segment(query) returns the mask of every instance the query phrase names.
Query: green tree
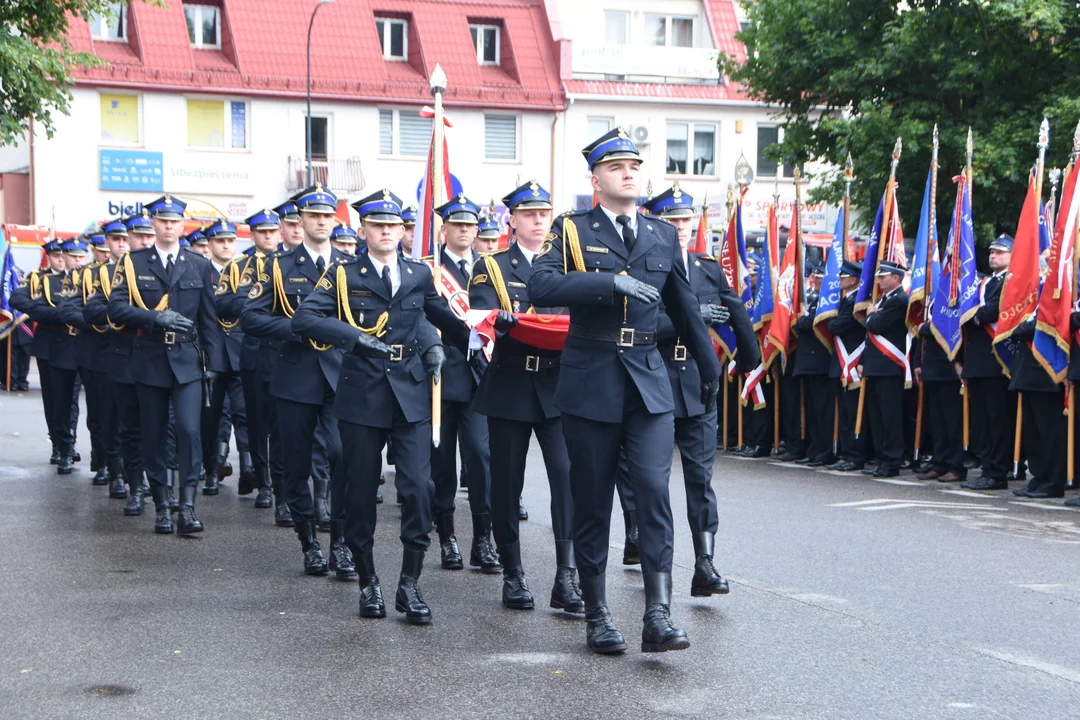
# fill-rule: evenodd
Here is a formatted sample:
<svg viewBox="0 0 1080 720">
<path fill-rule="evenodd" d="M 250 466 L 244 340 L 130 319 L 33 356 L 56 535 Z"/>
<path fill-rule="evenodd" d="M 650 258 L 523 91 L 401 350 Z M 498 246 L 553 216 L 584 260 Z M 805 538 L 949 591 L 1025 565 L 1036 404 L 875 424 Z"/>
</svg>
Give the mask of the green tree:
<svg viewBox="0 0 1080 720">
<path fill-rule="evenodd" d="M 750 25 L 736 36 L 747 46 L 748 59 L 720 58 L 720 70 L 746 87 L 752 98 L 779 106 L 786 140 L 768 151 L 777 158 L 820 159 L 832 165 L 815 197 L 836 202 L 844 192 L 840 169 L 849 150 L 855 161 L 854 199 L 866 218 L 879 202 L 896 137 L 903 137 L 904 150 L 898 174 L 900 206 L 908 234 L 913 236 L 931 152 L 932 127 L 937 122 L 940 133 L 938 197 L 939 234 L 945 238 L 955 192 L 949 179 L 963 170 L 967 129 L 974 131 L 974 216 L 978 240 L 985 244 L 998 232 L 1014 232 L 1029 171 L 1035 160 L 1038 127 L 1044 115 L 1051 123 L 1051 139 L 1046 168 L 1065 167 L 1080 110 L 1080 11 L 1076 0 L 829 0 L 743 0 Z"/>
<path fill-rule="evenodd" d="M 0 4 L 0 25 L 7 31 L 0 35 L 0 145 L 10 144 L 22 137 L 31 120 L 41 125 L 51 138 L 53 131 L 52 112 L 68 114 L 73 82 L 70 72 L 73 67 L 99 67 L 105 62 L 91 53 L 72 51 L 66 37 L 72 18 L 90 19 L 93 15 L 107 15 L 111 3 L 107 0 L 3 0 Z"/>
</svg>

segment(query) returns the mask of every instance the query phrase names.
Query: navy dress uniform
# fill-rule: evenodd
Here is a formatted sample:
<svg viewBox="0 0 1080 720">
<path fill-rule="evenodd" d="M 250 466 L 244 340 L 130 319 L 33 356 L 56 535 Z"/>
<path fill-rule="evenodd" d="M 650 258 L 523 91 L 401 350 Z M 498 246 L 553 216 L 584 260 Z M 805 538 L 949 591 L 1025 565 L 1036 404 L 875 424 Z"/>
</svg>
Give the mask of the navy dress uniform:
<svg viewBox="0 0 1080 720">
<path fill-rule="evenodd" d="M 649 652 L 688 648 L 687 635 L 670 624 L 670 605 L 673 526 L 667 485 L 671 463 L 674 399 L 666 367 L 655 340 L 661 297 L 687 351 L 697 360 L 708 412 L 713 411 L 721 368 L 685 273 L 676 270 L 680 256 L 676 230 L 663 220 L 644 214 L 616 216 L 599 204 L 590 210 L 559 217 L 534 264 L 529 286 L 531 301 L 542 306 L 568 306 L 572 318 L 563 353 L 556 393 L 571 462 L 571 481 L 575 510 L 575 551 L 585 603 L 589 649 L 599 652 L 622 652 L 626 642 L 614 627 L 606 606 L 605 577 L 612 498 L 620 450 L 625 449 L 631 483 L 637 499 L 641 557 L 646 591 L 646 610 L 642 649 Z M 583 151 L 592 170 L 599 163 L 622 160 L 641 162 L 635 146 L 620 129 L 603 136 Z"/>
<path fill-rule="evenodd" d="M 487 417 L 490 454 L 492 528 L 503 568 L 503 605 L 524 610 L 535 606 L 521 561 L 519 537 L 520 504 L 530 440 L 534 433 L 542 452 L 550 490 L 552 527 L 555 539 L 557 569 L 549 606 L 573 613 L 585 612 L 577 585 L 576 566 L 573 550 L 573 503 L 569 481 L 569 461 L 560 415 L 555 399 L 561 352 L 535 347 L 511 337 L 507 332 L 517 321 L 516 314 L 564 314 L 564 307 L 534 307 L 529 298 L 529 284 L 534 254 L 516 242 L 506 249 L 482 256 L 475 266 L 469 292 L 471 309 L 499 310 L 493 356 L 477 388 L 472 410 Z M 534 181 L 521 186 L 502 199 L 511 213 L 519 209 L 552 210 L 550 194 Z"/>
<path fill-rule="evenodd" d="M 491 541 L 490 484 L 490 454 L 487 421 L 471 407 L 480 374 L 472 367 L 481 360 L 469 362 L 467 345 L 444 344 L 446 363 L 443 373 L 441 438 L 439 447 L 432 449 L 432 468 L 435 487 L 434 509 L 436 526 L 440 542 L 443 569 L 461 569 L 463 565 L 454 528 L 455 497 L 458 485 L 457 461 L 459 439 L 468 488 L 468 496 L 473 522 L 473 535 L 470 554 L 470 565 L 489 573 L 499 572 L 501 566 Z M 455 258 L 444 245 L 440 251 L 441 272 L 449 276 L 458 287 L 467 294 L 472 274 L 476 273 L 477 255 L 470 250 L 467 257 Z M 477 225 L 479 221 L 479 207 L 461 195 L 437 208 L 445 224 Z"/>
<path fill-rule="evenodd" d="M 925 323 L 920 327 L 918 340 L 922 344 L 919 352 L 912 352 L 913 364 L 920 368 L 920 382 L 924 383 L 925 418 L 929 427 L 932 445 L 931 467 L 928 472 L 920 475 L 922 479 L 937 480 L 941 482 L 958 482 L 966 479 L 965 454 L 963 439 L 963 404 L 961 380 L 954 364 L 933 334 L 930 323 Z"/>
<path fill-rule="evenodd" d="M 310 575 L 322 575 L 332 568 L 341 580 L 355 577 L 354 564 L 342 531 L 346 485 L 340 464 L 341 446 L 336 426 L 335 393 L 341 369 L 342 350 L 301 337 L 291 328 L 291 319 L 299 306 L 313 291 L 324 273 L 347 256 L 329 246 L 328 240 L 318 249 L 312 249 L 306 241 L 295 249 L 278 252 L 250 287 L 241 315 L 241 327 L 246 334 L 274 340 L 277 348 L 273 361 L 269 390 L 274 402 L 284 469 L 284 492 L 304 556 L 304 572 Z M 331 532 L 330 563 L 326 560 L 316 536 L 315 506 L 308 480 L 312 467 L 314 437 L 321 416 L 330 429 L 326 442 L 330 468 Z M 294 202 L 302 213 L 334 214 L 338 199 L 333 193 L 317 184 L 300 193 Z"/>
<path fill-rule="evenodd" d="M 1032 478 L 1026 487 L 1013 490 L 1016 496 L 1038 499 L 1063 497 L 1067 480 L 1066 471 L 1067 419 L 1062 413 L 1065 406 L 1064 385 L 1056 383 L 1033 354 L 1031 344 L 1034 338 L 1036 325 L 1033 318 L 1021 323 L 1011 336 L 1014 358 L 1009 390 L 1021 393 L 1023 407 L 1022 430 L 1023 445 Z"/>
<path fill-rule="evenodd" d="M 834 349 L 826 345 L 814 330 L 814 319 L 820 294 L 811 292 L 807 297 L 807 313 L 796 320 L 795 329 L 798 349 L 794 362 L 794 376 L 801 379 L 805 401 L 806 421 L 808 440 L 805 457 L 795 461 L 810 467 L 820 467 L 834 463 L 833 442 L 834 412 L 836 399 L 834 387 L 828 379 Z M 824 275 L 824 268 L 816 264 L 807 274 Z"/>
<path fill-rule="evenodd" d="M 337 421 L 344 448 L 344 464 L 349 482 L 347 494 L 346 534 L 357 563 L 361 584 L 360 616 L 373 618 L 386 616 L 372 552 L 382 448 L 391 436 L 397 450 L 395 483 L 402 500 L 400 536 L 404 548 L 401 574 L 394 607 L 412 624 L 430 624 L 431 614 L 419 591 L 418 582 L 431 527 L 431 501 L 434 491 L 430 473 L 431 402 L 428 375 L 437 375 L 445 358 L 433 322 L 466 343 L 468 332 L 435 292 L 430 268 L 425 263 L 393 253 L 391 264 L 385 264 L 366 253 L 337 262 L 294 313 L 291 330 L 298 335 L 345 352 L 337 390 L 339 396 Z M 386 190 L 354 203 L 362 220 L 383 224 L 397 224 L 401 222 L 399 201 Z"/>
<path fill-rule="evenodd" d="M 348 255 L 354 255 L 358 252 L 359 238 L 356 231 L 344 223 L 339 223 L 332 231 L 330 237 L 330 242 L 340 251 Z"/>
<path fill-rule="evenodd" d="M 881 296 L 877 304 L 877 310 L 866 317 L 867 342 L 862 358 L 864 382 L 868 382 L 866 405 L 877 464 L 873 472 L 863 471 L 876 477 L 890 477 L 898 475 L 904 457 L 904 437 L 902 423 L 906 368 L 905 361 L 908 332 L 906 321 L 908 296 L 901 286 Z M 889 274 L 903 276 L 906 270 L 895 263 L 884 260 L 879 263 L 878 276 Z"/>
<path fill-rule="evenodd" d="M 863 470 L 866 462 L 866 430 L 856 438 L 855 431 L 858 402 L 858 382 L 850 380 L 844 357 L 851 359 L 863 352 L 866 336 L 866 329 L 854 316 L 855 297 L 858 288 L 853 288 L 842 296 L 836 315 L 827 321 L 829 332 L 834 336 L 837 349 L 832 356 L 829 369 L 829 379 L 838 398 L 839 422 L 839 460 L 826 469 L 841 471 Z M 840 277 L 861 278 L 862 264 L 844 259 L 840 271 Z M 844 349 L 841 355 L 840 346 Z"/>
<path fill-rule="evenodd" d="M 131 353 L 132 376 L 138 398 L 142 439 L 143 462 L 156 508 L 155 533 L 173 533 L 174 527 L 168 506 L 166 449 L 170 408 L 174 412 L 181 510 L 175 528 L 181 535 L 204 530 L 194 511 L 201 464 L 200 417 L 205 381 L 220 369 L 221 336 L 215 313 L 209 261 L 196 252 L 175 246 L 170 249 L 157 244 L 127 254 L 122 272 L 115 273 L 107 313 L 113 323 L 138 328 Z M 168 194 L 147 205 L 149 215 L 168 220 L 181 220 L 186 204 Z"/>
</svg>

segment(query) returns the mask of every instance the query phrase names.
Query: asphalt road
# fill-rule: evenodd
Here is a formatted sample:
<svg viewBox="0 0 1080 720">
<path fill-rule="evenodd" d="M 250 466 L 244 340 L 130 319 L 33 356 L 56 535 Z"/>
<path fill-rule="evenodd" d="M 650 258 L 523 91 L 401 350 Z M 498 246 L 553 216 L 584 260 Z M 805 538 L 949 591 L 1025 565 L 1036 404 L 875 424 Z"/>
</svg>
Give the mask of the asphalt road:
<svg viewBox="0 0 1080 720">
<path fill-rule="evenodd" d="M 64 478 L 50 465 L 37 392 L 0 399 L 0 718 L 334 718 L 612 717 L 805 718 L 1080 718 L 1080 514 L 1054 503 L 1016 503 L 1008 493 L 955 494 L 905 475 L 899 484 L 724 457 L 715 464 L 721 521 L 716 565 L 733 582 L 730 596 L 700 599 L 688 595 L 693 561 L 678 461 L 670 485 L 677 520 L 674 619 L 690 634 L 690 650 L 659 655 L 638 652 L 643 598 L 639 570 L 622 568 L 620 515 L 613 516 L 608 600 L 632 650 L 622 657 L 599 657 L 585 651 L 583 621 L 544 607 L 555 569 L 545 484 L 538 450 L 532 451 L 525 500 L 532 518 L 522 526 L 523 554 L 538 607 L 529 613 L 501 608 L 499 576 L 439 570 L 437 552 L 429 553 L 421 585 L 435 616 L 432 627 L 408 627 L 393 611 L 381 622 L 357 618 L 357 585 L 302 576 L 299 546 L 292 531 L 273 527 L 271 511 L 255 510 L 252 496 L 237 498 L 233 476 L 218 497 L 199 499 L 198 511 L 208 530 L 194 539 L 152 535 L 152 512 L 127 519 L 103 487 L 91 487 L 86 463 Z M 398 508 L 382 505 L 375 554 L 385 593 L 392 596 L 399 567 Z M 472 535 L 464 495 L 459 496 L 458 530 L 464 548 Z M 82 430 L 78 446 L 88 461 L 88 435 Z"/>
</svg>

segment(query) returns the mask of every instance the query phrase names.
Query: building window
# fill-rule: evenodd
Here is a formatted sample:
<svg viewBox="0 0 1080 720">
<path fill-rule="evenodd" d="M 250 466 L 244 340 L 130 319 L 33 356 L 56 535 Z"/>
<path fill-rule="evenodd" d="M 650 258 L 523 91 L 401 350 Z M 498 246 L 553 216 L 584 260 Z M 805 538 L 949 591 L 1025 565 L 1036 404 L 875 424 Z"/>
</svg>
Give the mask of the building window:
<svg viewBox="0 0 1080 720">
<path fill-rule="evenodd" d="M 380 18 L 376 17 L 376 25 L 384 60 L 399 61 L 407 60 L 408 51 L 407 32 L 407 22 L 401 19 L 387 18 Z"/>
<path fill-rule="evenodd" d="M 588 118 L 586 143 L 590 143 L 608 133 L 613 127 L 615 121 L 611 118 L 599 118 L 592 117 Z"/>
<path fill-rule="evenodd" d="M 408 111 L 404 113 L 398 112 L 398 120 L 399 136 L 398 151 L 399 155 L 416 156 L 427 156 L 430 147 L 433 128 L 433 119 L 421 117 L 414 111 Z"/>
<path fill-rule="evenodd" d="M 476 50 L 477 62 L 482 65 L 498 65 L 500 61 L 500 27 L 492 25 L 469 24 L 471 36 Z"/>
<path fill-rule="evenodd" d="M 323 161 L 327 160 L 329 156 L 328 139 L 328 117 L 310 116 L 310 137 L 311 157 L 313 161 Z M 308 118 L 305 116 L 305 152 L 307 147 L 307 140 Z"/>
<path fill-rule="evenodd" d="M 489 159 L 512 160 L 517 160 L 517 115 L 485 115 L 485 158 Z"/>
<path fill-rule="evenodd" d="M 379 148 L 379 154 L 388 156 L 393 154 L 393 139 L 394 135 L 393 131 L 394 113 L 392 110 L 379 110 L 379 137 L 380 143 Z"/>
<path fill-rule="evenodd" d="M 606 44 L 611 45 L 622 45 L 627 43 L 630 13 L 627 11 L 613 11 L 609 10 L 605 12 L 605 36 Z"/>
<path fill-rule="evenodd" d="M 645 13 L 645 40 L 646 44 L 657 46 L 694 47 L 694 17 L 682 17 Z"/>
<path fill-rule="evenodd" d="M 217 6 L 185 4 L 184 8 L 191 47 L 198 49 L 220 49 L 221 45 L 220 18 L 220 10 Z"/>
<path fill-rule="evenodd" d="M 780 164 L 766 156 L 766 152 L 770 146 L 778 144 L 783 141 L 781 128 L 774 126 L 757 126 L 757 165 L 756 174 L 761 177 L 774 177 L 778 175 L 789 178 L 794 176 L 794 163 L 788 163 Z"/>
<path fill-rule="evenodd" d="M 93 39 L 109 41 L 126 41 L 127 20 L 126 15 L 127 10 L 126 3 L 111 2 L 105 12 L 99 15 L 95 14 L 90 16 L 89 23 Z"/>
<path fill-rule="evenodd" d="M 187 99 L 187 110 L 188 146 L 200 148 L 221 148 L 246 149 L 248 132 L 247 125 L 247 102 L 198 99 Z"/>
<path fill-rule="evenodd" d="M 139 96 L 135 95 L 113 94 L 100 94 L 100 111 L 101 123 L 100 142 L 104 145 L 139 145 L 141 141 L 139 111 Z"/>
<path fill-rule="evenodd" d="M 667 127 L 667 156 L 666 173 L 670 175 L 691 175 L 708 176 L 715 175 L 716 142 L 717 130 L 715 124 L 668 122 Z"/>
</svg>

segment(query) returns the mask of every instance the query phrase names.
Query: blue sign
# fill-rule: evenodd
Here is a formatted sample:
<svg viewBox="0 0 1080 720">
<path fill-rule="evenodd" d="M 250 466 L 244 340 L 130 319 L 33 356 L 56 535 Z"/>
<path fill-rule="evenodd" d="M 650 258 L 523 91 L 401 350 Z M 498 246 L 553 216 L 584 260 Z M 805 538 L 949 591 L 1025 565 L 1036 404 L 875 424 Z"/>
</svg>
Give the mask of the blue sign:
<svg viewBox="0 0 1080 720">
<path fill-rule="evenodd" d="M 246 103 L 242 102 L 231 102 L 232 144 L 232 148 L 246 148 Z"/>
<path fill-rule="evenodd" d="M 130 150 L 99 149 L 99 189 L 104 190 L 127 190 L 147 192 L 164 192 L 163 156 L 161 152 Z"/>
</svg>

